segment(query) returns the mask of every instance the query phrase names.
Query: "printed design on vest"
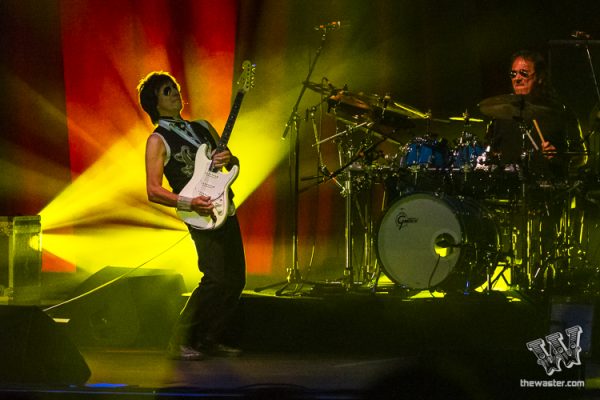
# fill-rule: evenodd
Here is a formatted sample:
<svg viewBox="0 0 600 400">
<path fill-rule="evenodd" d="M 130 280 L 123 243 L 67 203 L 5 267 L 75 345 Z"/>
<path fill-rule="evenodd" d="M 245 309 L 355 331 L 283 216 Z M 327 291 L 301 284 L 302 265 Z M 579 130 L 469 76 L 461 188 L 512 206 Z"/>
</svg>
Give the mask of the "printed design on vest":
<svg viewBox="0 0 600 400">
<path fill-rule="evenodd" d="M 181 172 L 186 176 L 190 178 L 193 174 L 195 163 L 195 159 L 191 150 L 189 146 L 183 145 L 181 148 L 180 152 L 174 155 L 174 159 L 184 164 L 185 165 L 181 168 Z"/>
</svg>

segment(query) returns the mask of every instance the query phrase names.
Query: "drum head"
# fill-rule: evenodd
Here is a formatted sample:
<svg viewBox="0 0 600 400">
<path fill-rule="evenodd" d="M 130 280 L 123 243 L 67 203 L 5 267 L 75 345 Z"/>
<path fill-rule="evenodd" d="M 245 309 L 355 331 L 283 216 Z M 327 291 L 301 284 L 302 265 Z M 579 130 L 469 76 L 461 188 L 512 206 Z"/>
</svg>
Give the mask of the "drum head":
<svg viewBox="0 0 600 400">
<path fill-rule="evenodd" d="M 461 243 L 463 239 L 461 224 L 456 214 L 447 202 L 435 195 L 426 193 L 416 193 L 401 198 L 391 206 L 382 219 L 377 236 L 377 246 L 378 256 L 386 275 L 396 283 L 415 289 L 425 289 L 437 286 L 446 279 L 460 259 L 461 247 L 452 247 Z"/>
</svg>

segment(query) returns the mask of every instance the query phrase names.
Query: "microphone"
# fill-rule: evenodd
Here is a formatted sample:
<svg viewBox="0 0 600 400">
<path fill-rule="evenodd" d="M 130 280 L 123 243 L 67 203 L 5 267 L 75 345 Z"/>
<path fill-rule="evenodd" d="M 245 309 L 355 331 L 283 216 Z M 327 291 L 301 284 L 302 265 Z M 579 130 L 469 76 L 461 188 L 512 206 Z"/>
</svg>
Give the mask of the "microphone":
<svg viewBox="0 0 600 400">
<path fill-rule="evenodd" d="M 453 239 L 451 237 L 447 237 L 443 235 L 439 236 L 441 237 L 436 238 L 435 242 L 435 246 L 442 248 L 459 248 L 465 246 L 461 243 L 455 244 Z"/>
<path fill-rule="evenodd" d="M 321 31 L 325 32 L 339 30 L 342 26 L 342 22 L 343 21 L 339 20 L 338 21 L 334 21 L 315 26 L 313 29 L 316 31 Z M 343 22 L 344 26 L 347 26 L 347 22 Z"/>
</svg>

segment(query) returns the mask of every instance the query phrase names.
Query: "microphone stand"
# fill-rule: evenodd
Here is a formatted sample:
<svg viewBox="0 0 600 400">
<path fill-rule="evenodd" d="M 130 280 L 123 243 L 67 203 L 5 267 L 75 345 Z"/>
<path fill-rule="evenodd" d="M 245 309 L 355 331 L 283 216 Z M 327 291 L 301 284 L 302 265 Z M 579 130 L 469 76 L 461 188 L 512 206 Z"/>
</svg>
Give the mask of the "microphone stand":
<svg viewBox="0 0 600 400">
<path fill-rule="evenodd" d="M 287 268 L 288 275 L 286 281 L 280 282 L 263 287 L 254 289 L 255 292 L 260 292 L 266 289 L 278 286 L 283 284 L 284 286 L 275 292 L 276 296 L 281 296 L 290 285 L 304 283 L 313 284 L 315 283 L 303 280 L 298 263 L 298 222 L 299 200 L 299 154 L 300 144 L 299 140 L 300 124 L 300 118 L 298 114 L 298 109 L 317 62 L 324 47 L 327 37 L 327 32 L 333 29 L 323 28 L 319 46 L 316 51 L 315 56 L 310 65 L 308 73 L 302 85 L 301 90 L 286 124 L 282 139 L 285 140 L 289 132 L 292 131 L 292 139 L 290 139 L 290 171 L 292 198 L 291 206 L 292 210 L 291 226 L 292 234 L 292 261 L 291 266 Z"/>
<path fill-rule="evenodd" d="M 600 90 L 590 50 L 590 46 L 600 46 L 600 40 L 592 40 L 591 36 L 582 31 L 575 31 L 572 36 L 577 40 L 552 40 L 548 42 L 552 46 L 558 46 L 562 45 L 578 47 L 583 46 L 586 52 L 586 56 L 589 64 L 591 77 L 593 82 L 597 103 L 600 106 Z M 597 132 L 592 129 L 588 134 L 583 137 L 582 143 L 590 145 L 589 140 L 591 136 Z M 597 163 L 598 159 L 598 154 L 596 151 L 595 155 L 597 160 L 592 160 Z M 594 172 L 596 172 L 597 165 L 594 165 Z"/>
<path fill-rule="evenodd" d="M 598 103 L 600 104 L 600 90 L 596 76 L 594 66 L 591 55 L 588 41 L 585 42 L 585 47 L 586 53 L 590 68 L 592 78 Z"/>
</svg>

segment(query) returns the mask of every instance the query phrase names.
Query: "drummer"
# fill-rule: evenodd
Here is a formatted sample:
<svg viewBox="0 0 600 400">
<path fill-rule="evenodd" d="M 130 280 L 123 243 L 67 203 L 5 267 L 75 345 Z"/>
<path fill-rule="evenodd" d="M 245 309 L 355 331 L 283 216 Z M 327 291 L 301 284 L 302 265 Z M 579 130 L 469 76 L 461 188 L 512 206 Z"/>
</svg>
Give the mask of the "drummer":
<svg viewBox="0 0 600 400">
<path fill-rule="evenodd" d="M 487 134 L 492 154 L 503 172 L 517 170 L 523 173 L 503 175 L 515 175 L 529 183 L 526 193 L 525 203 L 531 207 L 530 211 L 536 211 L 537 218 L 531 219 L 532 234 L 528 244 L 532 250 L 535 258 L 530 267 L 531 279 L 529 283 L 532 288 L 547 289 L 558 289 L 555 275 L 564 272 L 558 264 L 554 265 L 554 269 L 549 267 L 552 263 L 559 263 L 558 252 L 561 215 L 567 198 L 558 194 L 566 192 L 558 190 L 567 177 L 574 160 L 573 154 L 583 154 L 584 148 L 581 133 L 577 119 L 559 100 L 548 79 L 548 72 L 545 60 L 539 53 L 522 50 L 512 56 L 509 74 L 513 91 L 510 95 L 499 96 L 484 100 L 480 104 L 481 112 L 493 118 L 488 128 Z"/>
<path fill-rule="evenodd" d="M 542 55 L 534 51 L 522 50 L 512 55 L 509 76 L 511 80 L 513 94 L 489 99 L 497 101 L 483 101 L 480 105 L 482 112 L 494 118 L 487 131 L 487 141 L 491 148 L 491 153 L 501 166 L 512 166 L 516 168 L 527 166 L 532 173 L 545 175 L 549 174 L 551 178 L 558 178 L 569 171 L 568 159 L 564 157 L 565 152 L 582 151 L 581 132 L 577 118 L 559 100 L 549 81 L 547 65 Z"/>
</svg>

